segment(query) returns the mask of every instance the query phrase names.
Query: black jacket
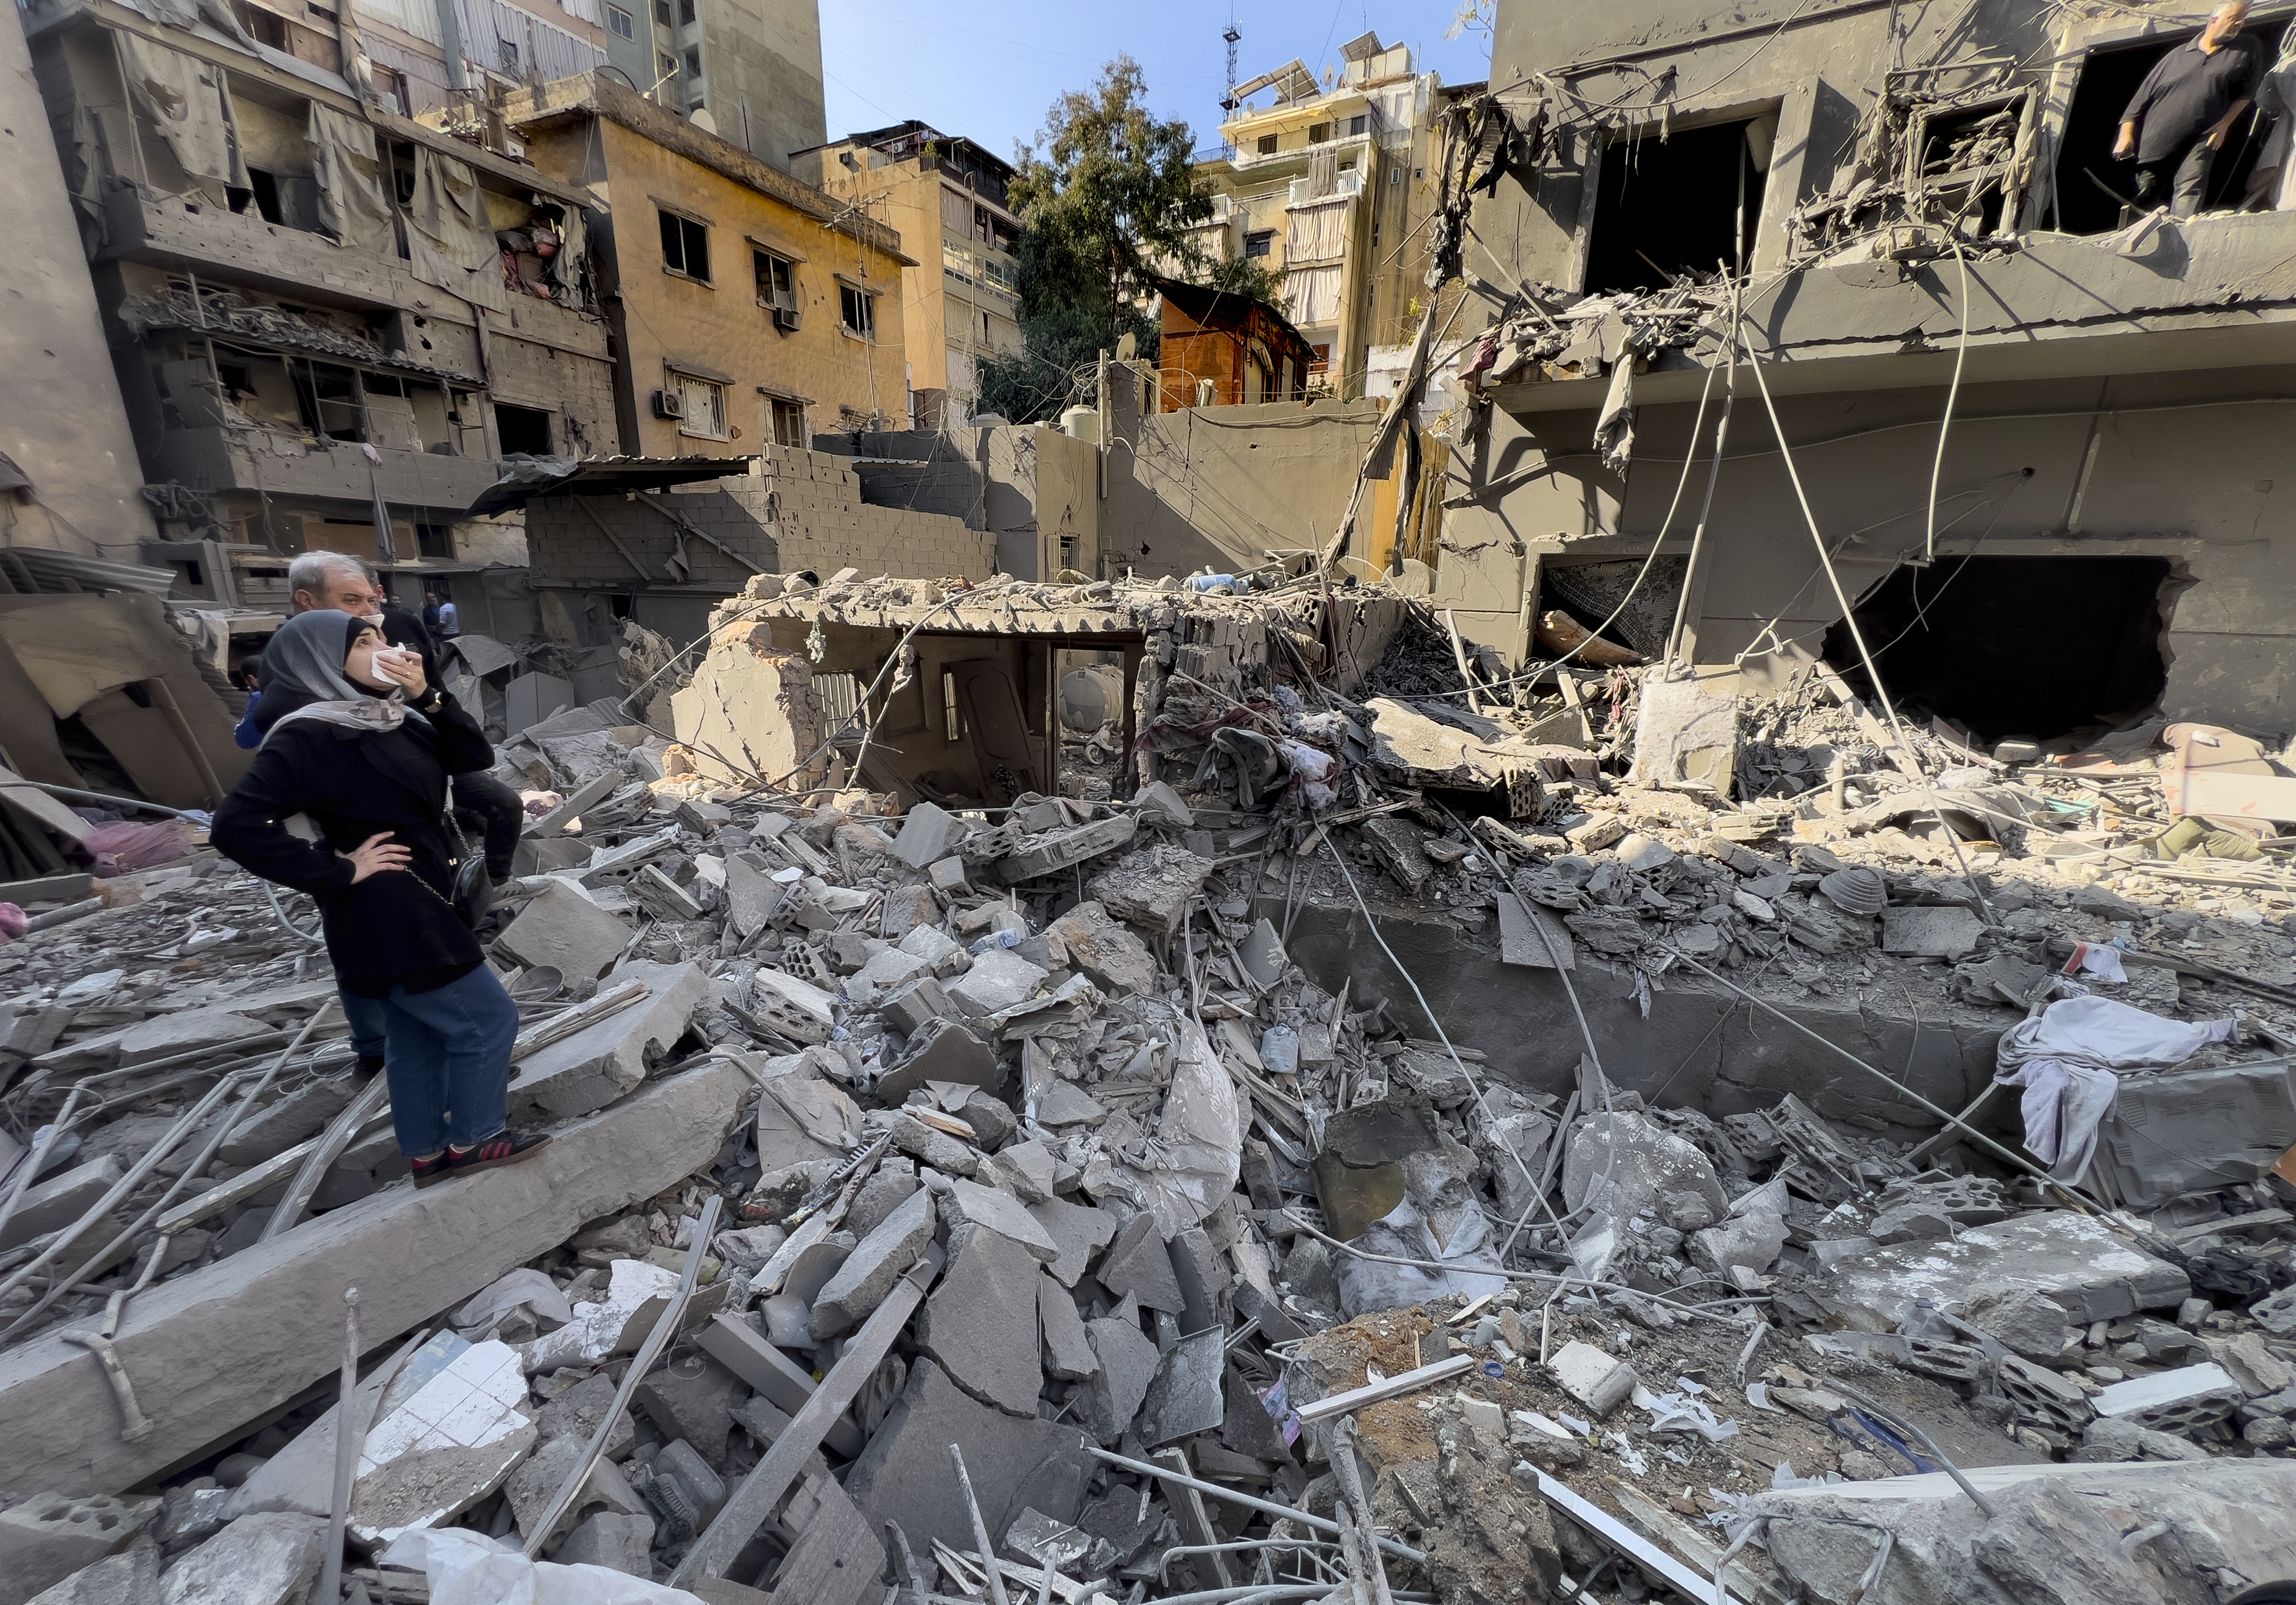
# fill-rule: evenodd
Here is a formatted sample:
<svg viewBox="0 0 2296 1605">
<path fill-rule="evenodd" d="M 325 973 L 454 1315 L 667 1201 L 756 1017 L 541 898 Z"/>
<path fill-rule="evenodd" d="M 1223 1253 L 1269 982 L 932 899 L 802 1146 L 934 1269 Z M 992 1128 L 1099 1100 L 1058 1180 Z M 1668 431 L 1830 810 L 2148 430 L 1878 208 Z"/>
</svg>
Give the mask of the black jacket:
<svg viewBox="0 0 2296 1605">
<path fill-rule="evenodd" d="M 417 992 L 449 983 L 482 962 L 478 944 L 451 906 L 453 842 L 441 823 L 449 774 L 486 769 L 492 762 L 492 749 L 470 717 L 442 691 L 423 728 L 411 719 L 393 732 L 362 731 L 308 719 L 294 721 L 269 739 L 215 815 L 209 840 L 226 856 L 262 878 L 308 893 L 319 903 L 327 945 L 340 982 L 355 995 L 383 996 L 395 980 Z M 379 872 L 355 885 L 346 854 L 381 831 L 413 850 L 407 869 Z M 324 833 L 324 847 L 306 842 L 285 829 L 283 820 L 307 814 Z"/>
</svg>

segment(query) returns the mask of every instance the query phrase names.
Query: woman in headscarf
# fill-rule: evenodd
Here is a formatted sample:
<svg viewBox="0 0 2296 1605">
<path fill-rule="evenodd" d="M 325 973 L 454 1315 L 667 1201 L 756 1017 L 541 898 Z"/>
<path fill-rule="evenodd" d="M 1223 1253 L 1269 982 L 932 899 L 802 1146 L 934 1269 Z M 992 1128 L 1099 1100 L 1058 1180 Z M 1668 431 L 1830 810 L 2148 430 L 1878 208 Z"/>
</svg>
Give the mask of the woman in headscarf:
<svg viewBox="0 0 2296 1605">
<path fill-rule="evenodd" d="M 506 1091 L 518 1014 L 452 904 L 454 849 L 443 822 L 448 775 L 488 768 L 493 752 L 469 715 L 424 677 L 419 656 L 394 651 L 366 618 L 320 609 L 292 617 L 273 637 L 262 667 L 267 730 L 248 772 L 215 815 L 210 840 L 223 854 L 260 877 L 308 893 L 317 901 L 338 984 L 349 995 L 378 1001 L 383 1012 L 389 1081 L 397 1136 L 418 1186 L 526 1158 L 549 1139 L 506 1129 Z M 294 835 L 284 823 L 300 814 L 317 826 L 316 845 Z"/>
</svg>

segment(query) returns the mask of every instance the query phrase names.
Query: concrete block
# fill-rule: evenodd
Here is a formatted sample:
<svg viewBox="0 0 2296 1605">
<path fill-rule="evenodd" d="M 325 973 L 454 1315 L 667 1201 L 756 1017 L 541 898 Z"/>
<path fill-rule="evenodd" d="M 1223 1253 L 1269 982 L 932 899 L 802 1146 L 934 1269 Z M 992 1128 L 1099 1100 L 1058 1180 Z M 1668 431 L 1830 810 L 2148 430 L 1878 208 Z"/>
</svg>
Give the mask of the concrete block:
<svg viewBox="0 0 2296 1605">
<path fill-rule="evenodd" d="M 930 1358 L 912 1364 L 907 1382 L 847 1478 L 845 1488 L 876 1532 L 886 1519 L 898 1520 L 913 1546 L 926 1552 L 935 1539 L 969 1552 L 972 1531 L 946 1448 L 951 1442 L 963 1445 L 976 1497 L 991 1534 L 1004 1534 L 1024 1509 L 1032 1508 L 1059 1521 L 1074 1522 L 1095 1463 L 1084 1454 L 1085 1438 L 1075 1428 L 1011 1414 L 972 1399 Z"/>
<path fill-rule="evenodd" d="M 1565 1345 L 1553 1355 L 1548 1367 L 1559 1385 L 1600 1420 L 1629 1396 L 1637 1379 L 1632 1365 L 1593 1346 L 1575 1340 Z"/>
<path fill-rule="evenodd" d="M 1025 1142 L 1012 1142 L 999 1148 L 990 1161 L 1011 1191 L 1026 1204 L 1033 1205 L 1052 1200 L 1059 1163 L 1040 1141 L 1032 1140 Z M 998 1109 L 1004 1107 L 978 1093 L 975 1099 L 967 1101 L 968 1110 L 976 1101 Z"/>
<path fill-rule="evenodd" d="M 959 1011 L 938 979 L 929 976 L 921 978 L 885 999 L 878 1007 L 888 1025 L 906 1036 L 914 1036 L 930 1020 L 959 1017 Z"/>
<path fill-rule="evenodd" d="M 503 932 L 496 944 L 524 964 L 534 967 L 548 965 L 558 969 L 570 985 L 594 980 L 619 958 L 635 935 L 634 929 L 568 885 L 554 884 L 537 895 Z"/>
<path fill-rule="evenodd" d="M 43 1180 L 26 1190 L 4 1232 L 0 1232 L 0 1249 L 12 1248 L 74 1223 L 94 1207 L 126 1173 L 126 1167 L 116 1155 L 106 1155 Z"/>
<path fill-rule="evenodd" d="M 507 1096 L 512 1125 L 581 1116 L 608 1104 L 633 1091 L 685 1031 L 709 993 L 709 977 L 697 963 L 666 965 L 640 962 L 627 966 L 621 975 L 647 982 L 652 990 L 648 997 L 527 1057 L 516 1066 Z"/>
<path fill-rule="evenodd" d="M 684 1353 L 649 1376 L 634 1392 L 634 1403 L 666 1438 L 685 1440 L 712 1468 L 723 1468 L 734 1407 L 748 1396 L 748 1387 L 735 1372 L 706 1354 Z"/>
<path fill-rule="evenodd" d="M 1029 1212 L 1053 1239 L 1058 1254 L 1046 1268 L 1065 1287 L 1073 1289 L 1101 1251 L 1113 1241 L 1119 1228 L 1115 1217 L 1102 1209 L 1076 1204 L 1057 1197 L 1029 1206 Z"/>
<path fill-rule="evenodd" d="M 845 1226 L 865 1241 L 868 1235 L 920 1188 L 913 1161 L 904 1159 L 882 1161 L 877 1170 L 863 1184 L 847 1212 Z"/>
<path fill-rule="evenodd" d="M 1955 1241 L 1909 1243 L 1874 1249 L 1809 1282 L 1809 1296 L 1844 1324 L 1868 1331 L 1893 1331 L 1915 1299 L 1933 1298 L 1945 1312 L 1962 1318 L 1976 1305 L 1995 1303 L 2018 1291 L 2039 1293 L 2063 1308 L 2069 1325 L 2121 1318 L 2145 1308 L 2174 1307 L 2192 1293 L 2185 1273 L 2134 1248 L 2094 1220 L 2070 1212 L 2051 1211 L 1964 1231 Z"/>
<path fill-rule="evenodd" d="M 288 1513 L 266 1513 L 243 1518 L 178 1560 L 163 1576 L 157 1598 L 161 1605 L 300 1605 L 322 1566 L 327 1527 L 317 1519 Z"/>
<path fill-rule="evenodd" d="M 18 1605 L 102 1560 L 127 1549 L 159 1510 L 160 1501 L 151 1497 L 115 1498 L 101 1494 L 71 1500 L 55 1494 L 41 1494 L 0 1512 L 0 1605 Z"/>
<path fill-rule="evenodd" d="M 1128 1223 L 1111 1245 L 1099 1267 L 1096 1278 L 1115 1295 L 1136 1297 L 1144 1307 L 1178 1315 L 1185 1310 L 1185 1301 L 1166 1244 L 1152 1213 L 1144 1211 Z"/>
<path fill-rule="evenodd" d="M 937 1219 L 932 1195 L 918 1188 L 864 1238 L 809 1302 L 808 1334 L 818 1342 L 851 1331 L 875 1309 L 932 1239 Z"/>
<path fill-rule="evenodd" d="M 1036 1287 L 1041 1262 L 1019 1243 L 999 1232 L 977 1226 L 952 1232 L 952 1255 L 942 1278 L 917 1320 L 919 1349 L 934 1358 L 967 1394 L 1017 1415 L 1033 1415 L 1042 1384 Z"/>
<path fill-rule="evenodd" d="M 351 1077 L 346 1075 L 316 1080 L 272 1101 L 234 1129 L 218 1151 L 218 1158 L 226 1164 L 242 1167 L 256 1165 L 317 1134 L 348 1103 L 357 1089 Z"/>
<path fill-rule="evenodd" d="M 539 1441 L 545 1444 L 557 1437 L 570 1436 L 586 1445 L 613 1404 L 618 1387 L 609 1373 L 595 1372 L 544 1404 L 536 1418 Z M 602 1454 L 609 1461 L 619 1461 L 626 1457 L 635 1444 L 635 1423 L 627 1409 L 616 1413 L 614 1425 L 604 1443 Z"/>
<path fill-rule="evenodd" d="M 788 887 L 750 865 L 740 854 L 727 856 L 726 886 L 727 919 L 738 936 L 745 940 L 753 936 L 774 918 L 787 894 Z"/>
<path fill-rule="evenodd" d="M 619 1514 L 603 1511 L 581 1521 L 549 1558 L 556 1564 L 596 1566 L 624 1573 L 652 1582 L 651 1551 L 657 1525 L 650 1514 Z"/>
<path fill-rule="evenodd" d="M 569 1434 L 546 1442 L 512 1472 L 503 1489 L 513 1514 L 515 1529 L 523 1536 L 537 1525 L 586 1449 L 586 1442 Z M 646 1515 L 649 1508 L 630 1486 L 617 1462 L 602 1458 L 578 1497 L 555 1525 L 562 1535 L 594 1514 Z"/>
<path fill-rule="evenodd" d="M 676 1076 L 561 1131 L 534 1159 L 422 1191 L 389 1189 L 198 1271 L 152 1287 L 131 1304 L 115 1343 L 130 1377 L 166 1376 L 166 1405 L 150 1435 L 129 1444 L 88 1425 L 117 1417 L 109 1386 L 85 1350 L 45 1333 L 0 1355 L 0 1486 L 45 1486 L 67 1494 L 120 1491 L 197 1454 L 339 1368 L 343 1290 L 360 1287 L 363 1331 L 378 1346 L 470 1297 L 514 1267 L 562 1243 L 585 1223 L 624 1211 L 714 1160 L 750 1080 L 736 1066 L 717 1062 Z"/>
<path fill-rule="evenodd" d="M 894 1148 L 931 1169 L 953 1176 L 971 1176 L 980 1164 L 980 1156 L 963 1141 L 907 1115 L 896 1113 L 884 1120 L 882 1128 L 890 1134 Z M 876 1118 L 873 1110 L 873 1128 Z"/>
</svg>

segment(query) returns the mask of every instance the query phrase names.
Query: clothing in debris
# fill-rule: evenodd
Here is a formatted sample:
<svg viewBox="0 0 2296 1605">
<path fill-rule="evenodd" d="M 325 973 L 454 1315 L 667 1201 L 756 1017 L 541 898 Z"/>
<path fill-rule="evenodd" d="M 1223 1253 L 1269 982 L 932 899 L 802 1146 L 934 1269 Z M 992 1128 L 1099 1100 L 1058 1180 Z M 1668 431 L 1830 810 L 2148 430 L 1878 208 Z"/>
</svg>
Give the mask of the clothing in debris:
<svg viewBox="0 0 2296 1605">
<path fill-rule="evenodd" d="M 2210 1043 L 2230 1040 L 2237 1024 L 2235 1018 L 2185 1025 L 2103 997 L 2083 996 L 2061 1000 L 2004 1034 L 1997 1048 L 1997 1083 L 2021 1087 L 2026 1147 L 2062 1182 L 2077 1184 L 2094 1156 L 2099 1126 L 2118 1099 L 2118 1072 L 2176 1066 Z"/>
</svg>

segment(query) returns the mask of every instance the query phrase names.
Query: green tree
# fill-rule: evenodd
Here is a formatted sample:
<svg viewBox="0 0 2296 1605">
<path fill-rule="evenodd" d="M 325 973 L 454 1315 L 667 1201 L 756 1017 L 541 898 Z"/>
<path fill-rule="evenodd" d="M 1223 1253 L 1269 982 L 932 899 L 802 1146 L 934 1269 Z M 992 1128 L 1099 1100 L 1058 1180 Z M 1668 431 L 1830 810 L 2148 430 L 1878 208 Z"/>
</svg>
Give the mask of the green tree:
<svg viewBox="0 0 2296 1605">
<path fill-rule="evenodd" d="M 1052 106 L 1036 147 L 1021 151 L 1010 192 L 1013 208 L 1024 225 L 1019 254 L 1022 352 L 980 363 L 981 407 L 1021 422 L 1051 416 L 1067 404 L 1101 351 L 1132 332 L 1142 356 L 1154 355 L 1157 328 L 1140 306 L 1159 267 L 1192 272 L 1202 266 L 1191 231 L 1210 217 L 1211 199 L 1196 189 L 1191 168 L 1193 134 L 1185 120 L 1157 120 L 1146 107 L 1146 81 L 1136 61 L 1121 54 L 1104 68 L 1090 91 L 1069 92 Z"/>
</svg>

